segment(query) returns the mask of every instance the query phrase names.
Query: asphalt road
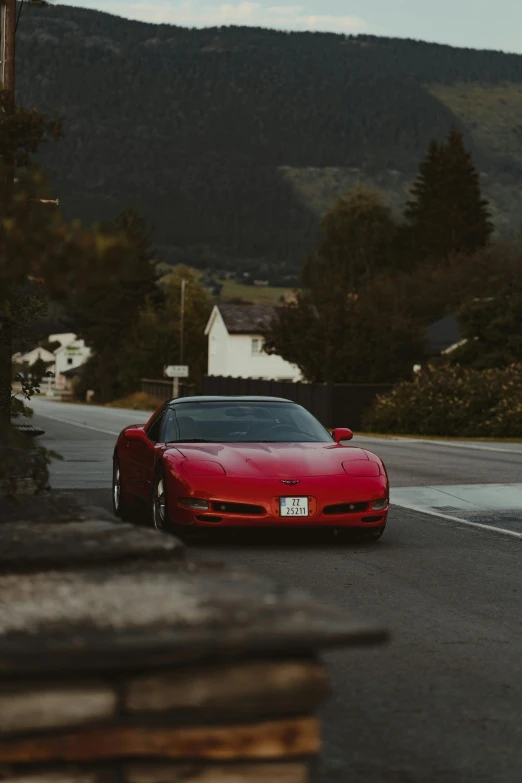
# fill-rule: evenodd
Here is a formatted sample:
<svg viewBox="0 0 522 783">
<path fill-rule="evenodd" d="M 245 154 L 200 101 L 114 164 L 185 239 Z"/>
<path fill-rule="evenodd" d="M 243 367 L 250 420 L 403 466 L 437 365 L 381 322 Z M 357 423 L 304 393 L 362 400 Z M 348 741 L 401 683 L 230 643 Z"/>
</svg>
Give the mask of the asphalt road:
<svg viewBox="0 0 522 783">
<path fill-rule="evenodd" d="M 323 712 L 324 739 L 323 764 L 316 783 L 518 783 L 522 780 L 522 537 L 522 444 L 433 444 L 416 441 L 373 441 L 361 438 L 356 441 L 379 453 L 386 462 L 395 492 L 387 532 L 378 545 L 291 541 L 203 545 L 194 550 L 194 555 L 235 561 L 286 584 L 302 587 L 327 603 L 387 625 L 394 635 L 387 648 L 337 651 L 326 655 L 333 693 Z M 146 416 L 129 412 L 42 402 L 36 402 L 37 420 L 47 432 L 41 440 L 66 458 L 53 469 L 55 486 L 76 490 L 91 502 L 110 508 L 110 462 L 115 435 L 127 424 L 141 422 Z"/>
</svg>

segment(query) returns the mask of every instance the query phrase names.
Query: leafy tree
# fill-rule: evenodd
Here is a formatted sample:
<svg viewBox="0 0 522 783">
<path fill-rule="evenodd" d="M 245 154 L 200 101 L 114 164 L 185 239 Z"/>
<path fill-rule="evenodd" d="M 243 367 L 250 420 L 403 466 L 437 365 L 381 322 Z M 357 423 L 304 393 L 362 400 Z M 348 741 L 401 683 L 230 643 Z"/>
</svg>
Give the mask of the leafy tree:
<svg viewBox="0 0 522 783">
<path fill-rule="evenodd" d="M 0 222 L 0 320 L 2 328 L 0 334 L 0 413 L 4 421 L 8 420 L 11 379 L 11 357 L 15 326 L 13 306 L 17 290 L 31 279 L 39 280 L 49 296 L 64 297 L 72 290 L 80 291 L 99 286 L 103 279 L 109 287 L 115 278 L 115 268 L 124 257 L 127 263 L 135 251 L 124 234 L 113 227 L 103 227 L 87 231 L 79 223 L 68 224 L 63 221 L 59 211 L 39 201 L 46 193 L 43 176 L 36 167 L 30 166 L 13 187 L 13 197 L 9 205 L 9 215 Z"/>
<path fill-rule="evenodd" d="M 393 265 L 393 249 L 398 227 L 389 208 L 385 205 L 377 192 L 358 186 L 339 199 L 323 218 L 322 229 L 324 240 L 320 245 L 316 254 L 305 262 L 302 272 L 304 287 L 315 288 L 320 278 L 322 286 L 326 282 L 353 292 L 374 276 Z"/>
<path fill-rule="evenodd" d="M 127 209 L 116 219 L 114 228 L 122 232 L 127 242 L 121 253 L 114 253 L 111 257 L 108 277 L 101 273 L 94 276 L 82 286 L 77 286 L 68 305 L 74 313 L 78 332 L 94 352 L 94 357 L 86 366 L 82 384 L 94 390 L 102 401 L 107 402 L 123 395 L 125 390 L 121 380 L 125 360 L 123 350 L 140 311 L 148 298 L 157 299 L 157 275 L 154 258 L 150 242 L 150 232 L 141 216 L 133 209 Z M 127 253 L 127 247 L 132 249 L 132 253 Z"/>
<path fill-rule="evenodd" d="M 181 280 L 186 279 L 185 300 L 183 363 L 188 364 L 190 371 L 188 382 L 198 387 L 207 368 L 207 338 L 203 333 L 212 309 L 213 301 L 201 284 L 198 275 L 193 270 L 183 266 L 178 266 L 163 280 L 163 300 L 159 303 L 150 298 L 127 335 L 122 354 L 122 367 L 119 379 L 125 394 L 138 390 L 141 378 L 162 378 L 164 365 L 179 363 L 180 349 L 180 322 Z"/>
<path fill-rule="evenodd" d="M 487 245 L 494 230 L 490 218 L 487 202 L 482 198 L 478 173 L 474 166 L 471 156 L 465 149 L 462 134 L 453 127 L 445 145 L 432 141 L 426 156 L 420 165 L 418 177 L 411 190 L 412 198 L 407 203 L 404 214 L 408 229 L 406 233 L 410 254 L 418 260 L 447 258 L 453 254 L 470 254 Z"/>
<path fill-rule="evenodd" d="M 466 301 L 458 313 L 458 318 L 462 337 L 467 342 L 447 355 L 450 363 L 466 366 L 479 370 L 508 367 L 513 364 L 522 364 L 522 286 L 515 287 L 504 287 L 490 296 L 474 297 Z"/>
<path fill-rule="evenodd" d="M 14 339 L 27 325 L 28 306 L 21 304 L 29 275 L 38 277 L 38 266 L 40 261 L 41 241 L 52 240 L 48 233 L 44 240 L 42 217 L 46 210 L 40 200 L 45 194 L 44 178 L 31 162 L 31 158 L 41 146 L 61 135 L 61 126 L 58 118 L 12 106 L 9 91 L 0 90 L 0 424 L 4 424 L 9 420 L 11 379 L 11 359 Z M 13 172 L 19 175 L 13 183 Z"/>
<path fill-rule="evenodd" d="M 316 254 L 306 260 L 303 270 L 303 289 L 297 296 L 297 303 L 279 308 L 266 342 L 268 351 L 277 353 L 298 365 L 307 381 L 338 383 L 346 382 L 357 383 L 388 382 L 403 377 L 422 353 L 421 335 L 415 323 L 408 319 L 402 291 L 396 284 L 397 275 L 393 269 L 396 225 L 389 212 L 376 195 L 357 189 L 339 202 L 323 221 L 324 240 Z"/>
</svg>

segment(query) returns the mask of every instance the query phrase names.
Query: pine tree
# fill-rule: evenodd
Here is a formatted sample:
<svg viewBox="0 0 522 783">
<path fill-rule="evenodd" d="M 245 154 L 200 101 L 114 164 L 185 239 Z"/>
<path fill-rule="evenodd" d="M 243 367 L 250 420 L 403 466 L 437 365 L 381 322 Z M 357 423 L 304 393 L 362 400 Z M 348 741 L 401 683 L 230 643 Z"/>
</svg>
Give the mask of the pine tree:
<svg viewBox="0 0 522 783">
<path fill-rule="evenodd" d="M 454 254 L 471 254 L 488 244 L 494 229 L 491 220 L 487 201 L 482 198 L 479 175 L 474 165 L 470 154 L 465 148 L 462 134 L 454 128 L 450 133 L 446 144 L 441 145 L 433 141 L 424 160 L 420 164 L 418 177 L 411 189 L 412 197 L 407 203 L 405 209 L 407 249 L 412 258 L 419 261 L 428 258 L 435 260 L 445 259 Z"/>
</svg>

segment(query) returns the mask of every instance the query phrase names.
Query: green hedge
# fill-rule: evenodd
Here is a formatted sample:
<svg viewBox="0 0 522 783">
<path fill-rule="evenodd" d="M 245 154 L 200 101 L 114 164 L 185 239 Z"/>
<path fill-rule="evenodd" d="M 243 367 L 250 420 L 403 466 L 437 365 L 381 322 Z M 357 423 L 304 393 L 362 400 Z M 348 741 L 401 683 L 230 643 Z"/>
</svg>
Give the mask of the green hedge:
<svg viewBox="0 0 522 783">
<path fill-rule="evenodd" d="M 388 394 L 378 397 L 364 420 L 364 429 L 371 432 L 433 436 L 496 437 L 522 437 L 522 363 L 504 369 L 476 370 L 456 366 L 426 367 L 413 381 L 400 383 Z"/>
</svg>

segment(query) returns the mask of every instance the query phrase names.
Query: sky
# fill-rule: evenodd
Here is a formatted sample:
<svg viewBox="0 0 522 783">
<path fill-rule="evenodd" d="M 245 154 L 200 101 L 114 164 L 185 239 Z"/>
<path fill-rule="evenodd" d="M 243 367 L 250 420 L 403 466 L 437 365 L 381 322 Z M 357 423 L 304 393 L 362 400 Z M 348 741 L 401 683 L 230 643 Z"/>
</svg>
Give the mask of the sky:
<svg viewBox="0 0 522 783">
<path fill-rule="evenodd" d="M 249 25 L 291 30 L 312 30 L 342 33 L 368 33 L 387 36 L 412 38 L 474 48 L 494 49 L 522 53 L 522 2 L 515 0 L 306 0 L 301 3 L 290 0 L 232 0 L 223 4 L 216 0 L 68 0 L 60 4 L 101 10 L 128 18 L 155 23 L 168 23 L 191 27 L 230 25 Z"/>
</svg>

